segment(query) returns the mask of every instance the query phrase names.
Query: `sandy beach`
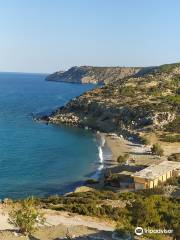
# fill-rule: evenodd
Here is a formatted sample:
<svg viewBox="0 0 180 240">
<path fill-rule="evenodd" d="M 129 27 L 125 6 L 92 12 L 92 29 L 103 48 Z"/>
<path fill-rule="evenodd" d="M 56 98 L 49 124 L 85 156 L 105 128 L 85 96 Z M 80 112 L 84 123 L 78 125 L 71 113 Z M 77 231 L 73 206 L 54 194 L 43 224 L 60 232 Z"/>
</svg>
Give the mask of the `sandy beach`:
<svg viewBox="0 0 180 240">
<path fill-rule="evenodd" d="M 151 147 L 150 145 L 146 146 L 138 143 L 135 143 L 130 140 L 125 139 L 123 136 L 118 136 L 115 134 L 107 134 L 103 133 L 103 135 L 105 139 L 105 141 L 108 147 L 111 151 L 112 155 L 111 162 L 112 166 L 119 164 L 117 163 L 117 159 L 121 154 L 121 156 L 127 153 L 130 155 L 130 160 L 136 164 L 137 165 L 150 165 L 156 162 L 156 164 L 159 159 L 158 160 L 157 156 L 153 156 L 150 152 Z"/>
<path fill-rule="evenodd" d="M 120 155 L 124 155 L 126 153 L 130 151 L 130 146 L 128 145 L 128 141 L 126 141 L 126 140 L 115 135 L 104 134 L 105 140 L 107 145 L 110 149 L 112 153 L 112 161 L 115 163 L 117 163 L 117 159 Z"/>
</svg>

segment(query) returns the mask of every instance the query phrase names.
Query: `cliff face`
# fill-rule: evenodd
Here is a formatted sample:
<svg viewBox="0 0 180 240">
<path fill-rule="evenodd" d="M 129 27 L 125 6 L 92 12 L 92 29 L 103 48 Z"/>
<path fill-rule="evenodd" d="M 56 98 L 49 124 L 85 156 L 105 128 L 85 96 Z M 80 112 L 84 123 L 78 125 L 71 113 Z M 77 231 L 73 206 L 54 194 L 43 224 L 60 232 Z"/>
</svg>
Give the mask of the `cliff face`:
<svg viewBox="0 0 180 240">
<path fill-rule="evenodd" d="M 80 96 L 72 100 L 65 106 L 58 109 L 50 116 L 45 117 L 42 119 L 49 122 L 58 124 L 61 123 L 85 127 L 85 126 L 107 132 L 115 132 L 122 133 L 122 131 L 135 132 L 159 129 L 168 131 L 169 125 L 173 129 L 173 124 L 175 124 L 176 129 L 180 129 L 180 120 L 179 116 L 180 110 L 180 64 L 174 64 L 172 65 L 164 65 L 152 70 L 140 77 L 131 77 L 120 80 L 114 82 L 87 92 Z"/>
<path fill-rule="evenodd" d="M 68 70 L 64 72 L 60 71 L 50 75 L 45 80 L 52 81 L 66 82 L 73 83 L 81 83 L 85 84 L 86 83 L 101 84 L 113 82 L 117 81 L 124 78 L 125 77 L 132 76 L 138 73 L 142 68 L 128 67 L 96 67 L 86 66 L 83 66 L 79 67 L 73 67 Z"/>
</svg>

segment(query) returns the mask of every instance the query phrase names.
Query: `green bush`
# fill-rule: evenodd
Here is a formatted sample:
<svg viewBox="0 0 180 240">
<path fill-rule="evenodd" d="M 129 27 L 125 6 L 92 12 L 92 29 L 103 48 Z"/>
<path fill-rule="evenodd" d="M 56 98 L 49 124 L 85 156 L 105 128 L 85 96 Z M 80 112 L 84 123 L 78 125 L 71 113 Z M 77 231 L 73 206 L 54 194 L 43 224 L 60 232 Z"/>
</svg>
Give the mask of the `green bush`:
<svg viewBox="0 0 180 240">
<path fill-rule="evenodd" d="M 123 86 L 125 87 L 121 87 L 119 90 L 119 93 L 123 96 L 129 97 L 133 97 L 135 93 L 135 88 L 131 86 Z"/>
<path fill-rule="evenodd" d="M 166 135 L 162 137 L 162 141 L 174 143 L 175 142 L 180 142 L 180 134 L 175 134 L 177 135 Z"/>
<path fill-rule="evenodd" d="M 158 187 L 149 189 L 139 190 L 138 193 L 142 195 L 147 197 L 153 195 L 163 195 L 165 192 L 163 188 L 161 187 Z"/>
<path fill-rule="evenodd" d="M 175 177 L 171 178 L 166 181 L 165 185 L 169 185 L 180 186 L 180 176 Z"/>
<path fill-rule="evenodd" d="M 166 125 L 166 130 L 170 132 L 180 133 L 180 116 L 177 116 L 175 120 Z"/>
<path fill-rule="evenodd" d="M 124 154 L 123 156 L 121 155 L 117 158 L 117 162 L 122 165 L 126 163 L 126 162 L 129 158 L 129 154 Z"/>
<path fill-rule="evenodd" d="M 141 143 L 145 145 L 149 145 L 150 143 L 149 139 L 143 136 L 142 136 L 140 140 L 141 140 Z"/>
<path fill-rule="evenodd" d="M 148 94 L 155 96 L 157 96 L 161 94 L 160 90 L 159 92 L 159 87 L 157 86 L 153 86 L 155 87 L 152 87 L 148 89 L 147 88 Z"/>
<path fill-rule="evenodd" d="M 99 183 L 99 181 L 95 179 L 87 179 L 85 182 L 85 184 L 95 184 Z"/>
<path fill-rule="evenodd" d="M 158 155 L 159 156 L 163 156 L 164 152 L 160 145 L 157 143 L 153 145 L 151 149 L 152 154 Z"/>
<path fill-rule="evenodd" d="M 41 214 L 36 206 L 33 198 L 29 198 L 24 200 L 19 203 L 19 207 L 16 209 L 15 207 L 9 214 L 9 220 L 8 218 L 9 223 L 20 229 L 20 232 L 25 235 L 29 235 L 33 233 L 36 229 L 37 228 L 37 224 L 44 224 L 45 220 L 42 214 Z"/>
<path fill-rule="evenodd" d="M 175 106 L 179 106 L 180 102 L 180 94 L 177 94 L 173 96 L 166 96 L 162 98 L 163 100 L 163 101 Z"/>
<path fill-rule="evenodd" d="M 126 201 L 130 201 L 136 199 L 137 194 L 133 192 L 122 192 L 124 193 L 119 193 L 119 199 Z"/>
<path fill-rule="evenodd" d="M 169 161 L 175 161 L 180 162 L 180 153 L 173 153 L 175 154 L 171 154 L 168 158 Z"/>
<path fill-rule="evenodd" d="M 159 66 L 157 70 L 158 72 L 171 73 L 172 70 L 177 67 L 180 67 L 180 63 L 175 63 L 171 64 L 166 64 L 160 66 L 160 68 Z"/>
</svg>

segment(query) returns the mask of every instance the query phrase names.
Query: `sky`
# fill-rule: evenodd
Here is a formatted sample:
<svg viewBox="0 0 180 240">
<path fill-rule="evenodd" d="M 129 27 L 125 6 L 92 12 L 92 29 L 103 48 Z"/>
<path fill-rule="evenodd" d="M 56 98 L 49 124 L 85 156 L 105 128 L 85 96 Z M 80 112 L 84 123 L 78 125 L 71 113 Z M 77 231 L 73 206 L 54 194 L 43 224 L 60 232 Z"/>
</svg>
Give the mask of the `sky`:
<svg viewBox="0 0 180 240">
<path fill-rule="evenodd" d="M 167 63 L 180 62 L 180 0 L 0 0 L 0 71 L 15 72 L 35 72 L 50 73 L 59 70 L 63 70 L 73 66 L 87 65 L 100 66 L 152 66 Z"/>
</svg>

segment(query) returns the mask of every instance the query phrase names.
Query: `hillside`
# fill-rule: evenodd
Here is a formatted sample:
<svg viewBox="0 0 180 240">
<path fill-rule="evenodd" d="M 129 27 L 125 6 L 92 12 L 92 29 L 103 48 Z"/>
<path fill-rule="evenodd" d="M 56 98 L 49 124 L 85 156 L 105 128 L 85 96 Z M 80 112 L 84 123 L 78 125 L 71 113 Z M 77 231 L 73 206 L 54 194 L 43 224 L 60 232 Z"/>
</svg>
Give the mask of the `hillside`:
<svg viewBox="0 0 180 240">
<path fill-rule="evenodd" d="M 47 77 L 46 80 L 51 81 L 67 82 L 72 83 L 81 83 L 85 84 L 86 83 L 101 84 L 108 83 L 120 80 L 121 79 L 128 76 L 131 76 L 138 73 L 142 68 L 130 67 L 98 67 L 86 66 L 83 66 L 79 67 L 73 67 L 66 71 L 59 71 L 52 74 Z"/>
<path fill-rule="evenodd" d="M 180 110 L 180 64 L 169 64 L 155 68 L 141 76 L 131 77 L 120 79 L 114 82 L 87 92 L 80 96 L 72 100 L 65 106 L 58 109 L 50 116 L 46 116 L 42 119 L 55 124 L 62 123 L 84 127 L 87 126 L 91 128 L 106 132 L 127 133 L 136 134 L 139 132 L 151 132 L 157 130 L 167 132 L 179 133 L 180 129 L 180 118 L 179 114 Z"/>
</svg>

